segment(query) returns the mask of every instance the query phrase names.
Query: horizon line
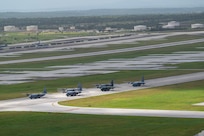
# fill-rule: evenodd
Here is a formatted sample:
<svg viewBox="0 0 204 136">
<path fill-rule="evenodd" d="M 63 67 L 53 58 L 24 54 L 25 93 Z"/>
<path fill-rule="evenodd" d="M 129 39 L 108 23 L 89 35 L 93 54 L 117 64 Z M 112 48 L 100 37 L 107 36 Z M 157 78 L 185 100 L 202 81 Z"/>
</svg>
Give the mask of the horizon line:
<svg viewBox="0 0 204 136">
<path fill-rule="evenodd" d="M 33 10 L 28 11 L 30 10 L 24 10 L 20 11 L 16 10 L 12 11 L 8 11 L 2 10 L 2 11 L 0 10 L 1 13 L 28 13 L 43 12 L 59 12 L 74 11 L 84 11 L 99 10 L 127 10 L 142 9 L 193 9 L 200 8 L 204 8 L 204 6 L 199 6 L 201 7 L 160 7 L 162 8 L 158 7 L 154 7 L 148 8 L 150 7 L 134 8 L 109 8 L 93 9 L 95 8 L 91 9 L 46 9 L 31 11 Z"/>
</svg>

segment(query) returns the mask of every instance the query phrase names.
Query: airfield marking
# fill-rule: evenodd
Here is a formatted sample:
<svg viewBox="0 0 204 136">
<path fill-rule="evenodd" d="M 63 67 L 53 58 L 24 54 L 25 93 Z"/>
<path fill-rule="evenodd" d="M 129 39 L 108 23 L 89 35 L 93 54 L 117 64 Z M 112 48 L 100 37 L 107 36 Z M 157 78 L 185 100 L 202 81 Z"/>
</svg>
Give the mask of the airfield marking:
<svg viewBox="0 0 204 136">
<path fill-rule="evenodd" d="M 71 106 L 67 106 L 59 105 L 58 102 L 56 102 L 52 103 L 52 106 L 55 107 L 60 107 L 66 108 L 68 109 L 64 109 L 65 111 L 70 112 L 75 110 L 79 110 L 80 108 L 81 107 L 71 108 L 69 107 Z"/>
</svg>

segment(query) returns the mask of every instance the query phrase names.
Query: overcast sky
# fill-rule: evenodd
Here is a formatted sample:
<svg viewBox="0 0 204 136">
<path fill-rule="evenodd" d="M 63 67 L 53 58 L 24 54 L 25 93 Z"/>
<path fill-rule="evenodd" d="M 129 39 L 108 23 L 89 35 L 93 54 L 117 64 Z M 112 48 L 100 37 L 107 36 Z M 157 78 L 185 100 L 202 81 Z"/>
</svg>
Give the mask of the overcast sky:
<svg viewBox="0 0 204 136">
<path fill-rule="evenodd" d="M 78 10 L 97 9 L 104 9 L 125 8 L 163 8 L 178 7 L 176 8 L 183 7 L 204 7 L 204 0 L 0 0 L 1 7 L 0 10 L 1 11 L 7 12 L 12 11 L 46 11 L 73 10 Z"/>
</svg>

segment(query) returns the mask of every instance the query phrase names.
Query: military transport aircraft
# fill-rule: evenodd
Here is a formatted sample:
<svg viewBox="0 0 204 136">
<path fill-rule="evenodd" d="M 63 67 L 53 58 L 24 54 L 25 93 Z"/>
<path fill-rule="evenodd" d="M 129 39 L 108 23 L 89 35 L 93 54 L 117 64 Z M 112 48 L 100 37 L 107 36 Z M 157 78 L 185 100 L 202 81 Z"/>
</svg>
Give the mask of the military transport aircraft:
<svg viewBox="0 0 204 136">
<path fill-rule="evenodd" d="M 79 82 L 78 87 L 78 88 L 69 89 L 65 90 L 66 96 L 75 96 L 82 92 L 82 86 Z"/>
<path fill-rule="evenodd" d="M 133 87 L 135 87 L 140 86 L 145 84 L 144 80 L 144 76 L 143 75 L 141 81 L 129 82 L 130 85 L 131 83 Z"/>
<path fill-rule="evenodd" d="M 115 81 L 111 80 L 110 84 L 97 84 L 96 87 L 101 89 L 101 91 L 110 91 L 110 89 L 114 89 L 114 82 Z"/>
<path fill-rule="evenodd" d="M 33 98 L 35 99 L 40 98 L 46 95 L 47 93 L 47 91 L 45 87 L 43 91 L 44 92 L 37 94 L 27 94 L 30 99 L 34 99 Z"/>
</svg>

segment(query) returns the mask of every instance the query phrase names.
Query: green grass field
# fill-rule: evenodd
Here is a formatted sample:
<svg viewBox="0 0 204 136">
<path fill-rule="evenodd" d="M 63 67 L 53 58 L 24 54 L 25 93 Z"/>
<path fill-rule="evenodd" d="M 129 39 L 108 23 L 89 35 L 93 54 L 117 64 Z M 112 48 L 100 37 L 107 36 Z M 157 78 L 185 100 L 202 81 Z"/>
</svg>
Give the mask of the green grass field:
<svg viewBox="0 0 204 136">
<path fill-rule="evenodd" d="M 67 135 L 72 136 L 90 136 L 94 135 L 101 136 L 119 136 L 117 135 L 126 136 L 192 136 L 204 129 L 204 119 L 169 118 L 149 117 L 114 116 L 84 115 L 65 114 L 53 113 L 42 113 L 20 112 L 0 112 L 0 136 L 35 136 L 39 135 L 48 136 L 63 136 Z M 204 107 L 191 106 L 193 103 L 204 102 L 204 81 L 194 82 L 174 85 L 137 91 L 133 91 L 117 94 L 94 97 L 74 101 L 62 102 L 62 104 L 80 106 L 126 108 L 155 109 L 188 110 L 195 110 L 204 111 Z M 204 62 L 198 62 L 196 63 L 187 63 L 179 64 L 177 69 L 171 70 L 157 70 L 153 71 L 149 70 L 123 71 L 110 74 L 65 78 L 50 80 L 40 80 L 35 82 L 12 85 L 0 85 L 0 100 L 22 97 L 25 97 L 27 93 L 41 92 L 45 86 L 48 90 L 48 93 L 56 92 L 58 88 L 68 88 L 75 87 L 80 81 L 85 88 L 94 87 L 94 84 L 102 83 L 106 83 L 113 79 L 114 79 L 116 83 L 122 83 L 130 81 L 140 80 L 141 76 L 144 75 L 146 79 L 150 79 L 190 73 L 204 70 Z M 89 57 L 69 59 L 58 60 L 39 62 L 26 63 L 7 65 L 0 65 L 0 71 L 9 70 L 10 69 L 16 71 L 29 68 L 33 69 L 42 70 L 47 66 L 64 65 L 70 65 L 80 63 L 86 63 L 115 58 L 130 58 L 152 54 L 168 54 L 177 51 L 198 51 L 203 50 L 203 43 L 199 43 L 197 44 L 173 47 L 141 51 L 107 55 L 103 55 L 95 57 Z M 168 38 L 168 41 L 173 41 L 200 38 L 204 36 L 182 36 Z M 27 54 L 20 57 L 22 58 L 31 58 L 39 56 L 62 55 L 58 52 L 54 52 L 49 54 Z M 138 42 L 136 45 L 126 44 L 128 45 L 112 45 L 100 50 L 108 49 L 121 48 L 133 46 L 139 46 Z M 140 42 L 141 45 L 166 42 L 167 40 L 161 41 L 148 41 Z M 86 52 L 84 49 L 78 49 L 75 53 Z M 5 59 L 1 59 L 2 62 Z"/>
<path fill-rule="evenodd" d="M 83 36 L 98 35 L 95 33 L 79 32 L 63 32 L 65 33 L 57 32 L 43 32 L 39 33 L 31 32 L 4 32 L 3 35 L 0 40 L 1 43 L 14 44 L 18 43 L 33 42 L 38 42 L 40 39 L 40 41 L 56 39 L 62 39 L 72 37 L 78 37 Z"/>
<path fill-rule="evenodd" d="M 147 117 L 139 117 L 117 116 L 79 115 L 69 114 L 47 113 L 38 113 L 16 112 L 2 112 L 0 115 L 0 136 L 37 136 L 37 135 L 44 136 L 66 136 L 64 135 L 73 136 L 91 136 L 95 135 L 100 136 L 158 136 L 192 136 L 203 130 L 204 126 L 204 119 L 197 119 L 175 118 L 169 118 Z"/>
<path fill-rule="evenodd" d="M 40 40 L 40 41 L 56 39 L 62 39 L 72 37 L 89 36 L 99 35 L 95 33 L 81 32 L 63 32 L 65 33 L 57 32 L 43 32 L 39 33 L 25 32 L 4 32 L 1 37 L 0 42 L 2 43 L 13 44 L 27 42 L 36 42 Z M 172 41 L 180 39 L 189 39 L 202 38 L 202 36 L 198 36 L 187 35 L 183 36 L 178 36 L 174 38 L 171 38 Z"/>
<path fill-rule="evenodd" d="M 167 86 L 163 87 L 159 87 L 150 89 L 146 89 L 134 91 L 120 93 L 108 95 L 94 97 L 81 99 L 62 102 L 60 102 L 60 104 L 72 106 L 87 107 L 98 107 L 119 108 L 123 108 L 144 109 L 153 109 L 174 110 L 195 110 L 204 111 L 204 106 L 193 106 L 192 104 L 203 102 L 204 102 L 204 80 L 200 81 L 197 81 L 193 82 Z"/>
<path fill-rule="evenodd" d="M 120 49 L 127 48 L 143 46 L 150 45 L 160 44 L 164 43 L 175 42 L 186 40 L 189 40 L 199 38 L 204 38 L 200 36 L 180 35 L 182 36 L 177 36 L 167 37 L 167 38 L 162 40 L 160 39 L 156 40 L 140 41 L 139 41 L 135 43 L 113 44 L 101 47 L 102 48 L 93 48 L 95 47 L 89 48 L 85 48 L 87 49 L 82 48 L 78 48 L 72 51 L 65 51 L 67 50 L 60 51 L 46 52 L 29 53 L 23 54 L 17 57 L 11 57 L 13 58 L 8 57 L 2 58 L 0 56 L 0 61 L 17 60 L 21 59 L 38 58 L 42 57 L 57 56 L 66 55 L 77 54 L 91 52 L 101 51 L 108 50 Z M 200 45 L 195 45 L 193 50 L 199 50 L 194 48 L 201 47 L 202 47 L 201 43 Z M 164 50 L 161 50 L 161 54 L 163 51 Z M 145 55 L 144 53 L 141 55 Z M 187 47 L 188 49 L 190 48 L 188 47 Z M 159 49 L 158 52 L 160 52 Z"/>
<path fill-rule="evenodd" d="M 197 70 L 195 69 L 199 70 L 197 69 L 204 70 L 204 62 L 190 62 L 188 63 L 182 63 L 178 64 L 170 65 L 169 64 L 165 66 L 175 66 L 179 69 L 192 69 Z"/>
<path fill-rule="evenodd" d="M 71 65 L 81 63 L 92 63 L 98 61 L 102 61 L 112 59 L 127 58 L 125 59 L 131 58 L 135 58 L 141 56 L 146 56 L 150 54 L 169 54 L 180 51 L 200 51 L 204 50 L 204 47 L 203 49 L 197 48 L 203 46 L 203 43 L 199 43 L 195 44 L 185 45 L 170 47 L 163 48 L 144 50 L 140 51 L 136 51 L 121 53 L 112 54 L 102 55 L 94 56 L 75 58 L 66 59 L 54 60 L 44 61 L 36 62 L 24 63 L 14 64 L 0 65 L 1 66 L 0 70 L 3 70 L 11 68 L 20 68 L 18 69 L 25 68 L 44 68 L 50 66 L 56 66 L 67 65 Z"/>
</svg>

